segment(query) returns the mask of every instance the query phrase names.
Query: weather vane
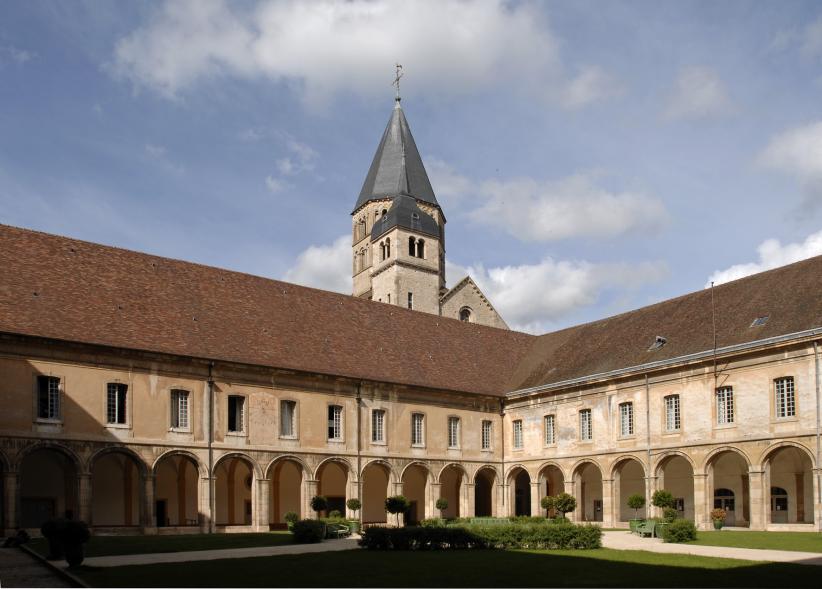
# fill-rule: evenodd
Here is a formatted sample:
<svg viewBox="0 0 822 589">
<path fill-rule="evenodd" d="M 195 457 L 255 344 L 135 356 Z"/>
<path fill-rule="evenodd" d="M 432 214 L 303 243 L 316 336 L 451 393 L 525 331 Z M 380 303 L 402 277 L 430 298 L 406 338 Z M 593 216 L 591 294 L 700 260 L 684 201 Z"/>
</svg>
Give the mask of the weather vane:
<svg viewBox="0 0 822 589">
<path fill-rule="evenodd" d="M 398 63 L 395 65 L 396 69 L 395 78 L 391 85 L 396 86 L 396 96 L 395 100 L 399 102 L 401 100 L 400 93 L 400 80 L 403 75 L 402 70 L 402 65 Z"/>
</svg>

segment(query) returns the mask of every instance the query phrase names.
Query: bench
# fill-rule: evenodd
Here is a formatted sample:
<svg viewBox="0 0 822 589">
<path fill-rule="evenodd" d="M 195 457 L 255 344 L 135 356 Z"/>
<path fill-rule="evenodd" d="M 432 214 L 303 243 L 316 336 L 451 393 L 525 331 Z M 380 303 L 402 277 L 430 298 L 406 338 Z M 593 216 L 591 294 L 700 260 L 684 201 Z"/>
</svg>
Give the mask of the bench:
<svg viewBox="0 0 822 589">
<path fill-rule="evenodd" d="M 326 536 L 330 538 L 340 538 L 350 536 L 351 532 L 349 526 L 342 524 L 329 523 L 327 526 Z"/>
<path fill-rule="evenodd" d="M 655 532 L 656 522 L 652 521 L 648 521 L 640 523 L 636 526 L 636 532 L 640 537 L 644 537 L 647 533 L 650 537 L 654 537 Z"/>
</svg>

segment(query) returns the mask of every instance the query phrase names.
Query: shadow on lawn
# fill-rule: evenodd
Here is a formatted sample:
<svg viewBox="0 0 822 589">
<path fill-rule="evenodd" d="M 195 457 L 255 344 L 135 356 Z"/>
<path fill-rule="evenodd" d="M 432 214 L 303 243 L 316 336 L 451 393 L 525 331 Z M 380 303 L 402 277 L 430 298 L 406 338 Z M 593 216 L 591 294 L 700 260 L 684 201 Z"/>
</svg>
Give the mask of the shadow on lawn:
<svg viewBox="0 0 822 589">
<path fill-rule="evenodd" d="M 251 587 L 273 586 L 402 587 L 418 586 L 427 587 L 526 587 L 545 586 L 568 587 L 596 586 L 609 587 L 791 587 L 817 586 L 821 569 L 809 565 L 776 563 L 747 563 L 689 556 L 603 550 L 591 551 L 535 552 L 492 550 L 425 552 L 383 552 L 356 550 L 352 551 L 215 561 L 106 568 L 81 567 L 76 573 L 92 586 Z"/>
</svg>

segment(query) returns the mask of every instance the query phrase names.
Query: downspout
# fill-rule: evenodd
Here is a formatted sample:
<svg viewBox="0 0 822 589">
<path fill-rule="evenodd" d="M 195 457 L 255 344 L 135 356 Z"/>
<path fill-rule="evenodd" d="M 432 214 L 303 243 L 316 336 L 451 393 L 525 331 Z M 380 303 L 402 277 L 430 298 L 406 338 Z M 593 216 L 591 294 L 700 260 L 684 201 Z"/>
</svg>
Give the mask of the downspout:
<svg viewBox="0 0 822 589">
<path fill-rule="evenodd" d="M 216 501 L 213 468 L 213 451 L 214 429 L 214 382 L 212 376 L 214 363 L 212 360 L 208 367 L 208 379 L 207 383 L 208 389 L 208 436 L 207 441 L 208 445 L 209 503 L 209 533 L 214 533 L 215 528 Z"/>
<path fill-rule="evenodd" d="M 507 486 L 505 478 L 505 444 L 504 417 L 505 413 L 504 406 L 504 400 L 502 397 L 499 402 L 500 406 L 499 411 L 501 427 L 500 425 L 501 435 L 501 475 L 502 479 L 501 483 L 502 491 L 502 502 L 503 510 L 505 510 L 507 490 Z"/>
<path fill-rule="evenodd" d="M 357 406 L 357 444 L 356 448 L 357 454 L 357 479 L 358 491 L 357 495 L 359 500 L 362 501 L 362 488 L 361 465 L 361 420 L 362 406 L 361 387 L 362 383 L 358 381 L 357 386 L 356 398 Z M 362 530 L 362 509 L 358 510 L 358 515 L 360 530 Z"/>
<path fill-rule="evenodd" d="M 644 376 L 645 380 L 645 404 L 646 426 L 647 467 L 648 468 L 647 477 L 648 484 L 646 486 L 647 492 L 651 490 L 648 488 L 652 480 L 652 456 L 651 443 L 650 420 L 650 388 L 648 375 L 647 372 Z M 651 497 L 650 495 L 646 497 L 646 502 L 650 504 Z M 646 509 L 646 515 L 648 512 Z"/>
<path fill-rule="evenodd" d="M 820 470 L 820 458 L 822 455 L 822 423 L 820 413 L 821 408 L 820 403 L 820 367 L 819 348 L 818 341 L 814 341 L 815 372 L 816 416 L 816 455 L 817 477 L 817 503 L 822 503 L 822 473 Z"/>
</svg>

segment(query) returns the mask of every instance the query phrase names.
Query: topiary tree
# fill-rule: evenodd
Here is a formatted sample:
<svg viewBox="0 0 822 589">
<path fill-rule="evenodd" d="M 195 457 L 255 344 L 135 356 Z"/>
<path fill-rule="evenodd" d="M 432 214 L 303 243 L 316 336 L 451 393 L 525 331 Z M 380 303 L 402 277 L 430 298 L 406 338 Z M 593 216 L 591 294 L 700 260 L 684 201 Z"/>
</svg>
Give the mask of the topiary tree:
<svg viewBox="0 0 822 589">
<path fill-rule="evenodd" d="M 291 511 L 284 514 L 283 518 L 286 523 L 289 530 L 293 530 L 293 526 L 299 519 L 299 515 L 295 512 Z"/>
<path fill-rule="evenodd" d="M 328 506 L 328 499 L 324 496 L 319 495 L 315 496 L 311 499 L 311 508 L 316 512 L 318 520 L 320 516 L 320 512 L 327 510 Z"/>
<path fill-rule="evenodd" d="M 385 508 L 388 513 L 395 514 L 397 518 L 397 525 L 399 528 L 399 515 L 406 512 L 410 508 L 410 503 L 408 499 L 401 495 L 388 497 L 385 501 Z"/>
<path fill-rule="evenodd" d="M 665 490 L 658 490 L 653 493 L 652 498 L 652 505 L 661 509 L 668 508 L 675 508 L 675 501 L 673 495 L 669 492 Z"/>
<path fill-rule="evenodd" d="M 638 519 L 638 510 L 644 507 L 646 502 L 644 496 L 640 494 L 634 494 L 629 496 L 627 500 L 627 505 L 635 510 L 635 519 Z"/>
<path fill-rule="evenodd" d="M 560 513 L 562 518 L 565 518 L 565 514 L 574 511 L 577 506 L 577 501 L 573 496 L 567 493 L 561 493 L 554 498 L 554 509 Z"/>
<path fill-rule="evenodd" d="M 361 501 L 357 498 L 349 498 L 346 503 L 347 508 L 355 513 L 355 518 L 357 517 L 356 513 L 360 510 L 362 506 Z"/>
<path fill-rule="evenodd" d="M 440 497 L 436 502 L 436 509 L 440 511 L 441 516 L 444 520 L 444 511 L 448 508 L 449 504 L 447 499 Z"/>
<path fill-rule="evenodd" d="M 541 499 L 540 504 L 542 508 L 546 510 L 546 517 L 550 515 L 550 511 L 555 510 L 555 497 L 551 496 L 546 496 Z"/>
</svg>

